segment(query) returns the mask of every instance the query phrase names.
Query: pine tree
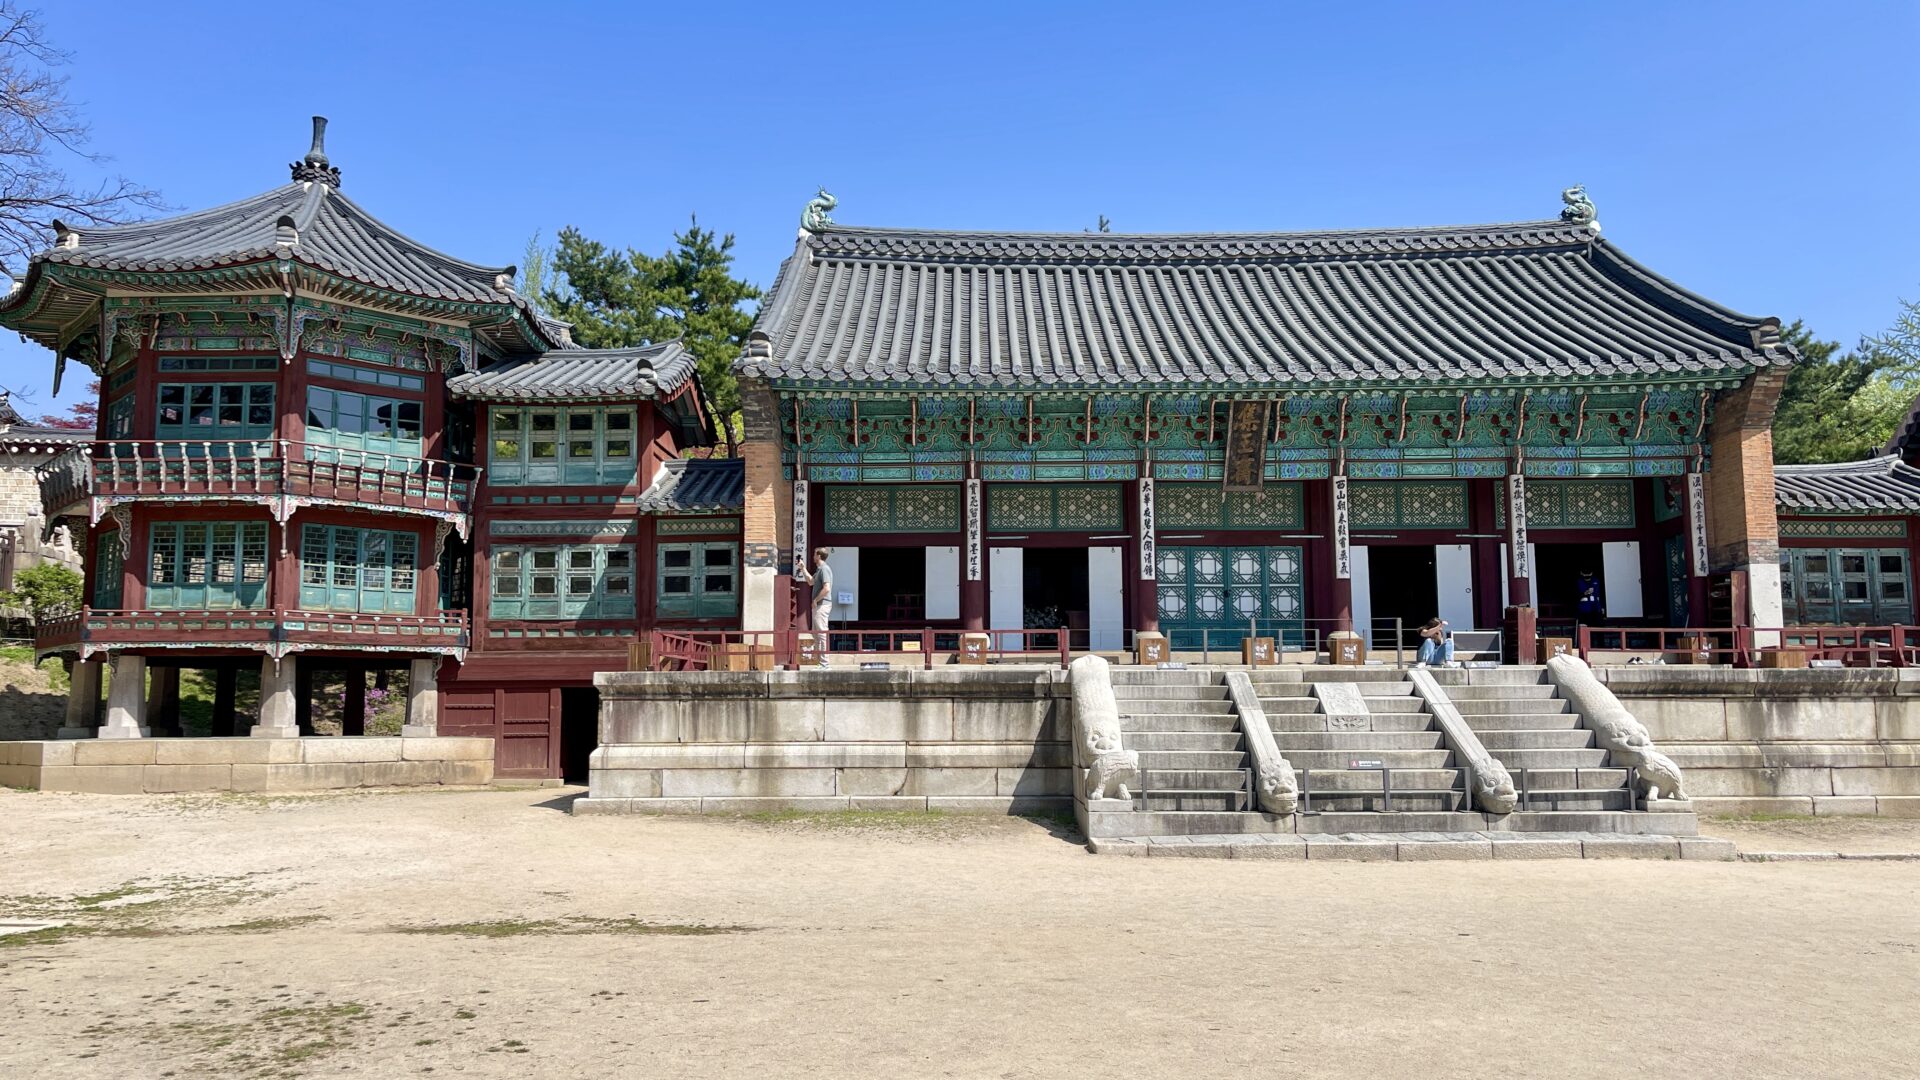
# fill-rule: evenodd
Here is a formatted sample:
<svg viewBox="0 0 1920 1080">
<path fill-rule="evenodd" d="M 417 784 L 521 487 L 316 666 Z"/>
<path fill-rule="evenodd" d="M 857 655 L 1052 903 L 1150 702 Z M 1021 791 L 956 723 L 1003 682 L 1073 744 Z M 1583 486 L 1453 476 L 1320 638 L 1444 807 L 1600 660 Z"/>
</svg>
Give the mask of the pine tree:
<svg viewBox="0 0 1920 1080">
<path fill-rule="evenodd" d="M 699 227 L 696 217 L 685 231 L 674 235 L 674 247 L 658 257 L 635 249 L 617 252 L 570 227 L 561 231 L 547 272 L 553 276 L 542 294 L 542 308 L 572 324 L 574 341 L 591 348 L 623 347 L 681 337 L 696 359 L 700 377 L 713 404 L 717 422 L 732 431 L 741 403 L 730 365 L 739 354 L 755 317 L 742 306 L 761 297 L 760 289 L 733 275 L 735 237 Z"/>
</svg>

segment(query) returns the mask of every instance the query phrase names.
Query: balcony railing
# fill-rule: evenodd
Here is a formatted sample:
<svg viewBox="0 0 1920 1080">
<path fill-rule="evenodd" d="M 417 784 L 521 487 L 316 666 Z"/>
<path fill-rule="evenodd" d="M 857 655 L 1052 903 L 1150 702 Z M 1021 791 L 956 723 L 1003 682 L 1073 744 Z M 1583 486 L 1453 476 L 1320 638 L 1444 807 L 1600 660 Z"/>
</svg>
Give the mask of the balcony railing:
<svg viewBox="0 0 1920 1080">
<path fill-rule="evenodd" d="M 335 612 L 292 609 L 152 610 L 89 609 L 41 622 L 36 633 L 36 648 L 44 653 L 84 648 L 93 651 L 117 647 L 187 645 L 210 647 L 256 648 L 276 654 L 308 649 L 461 652 L 468 646 L 468 614 L 464 611 L 443 611 L 428 615 Z"/>
<path fill-rule="evenodd" d="M 294 497 L 438 514 L 470 514 L 473 494 L 482 470 L 472 465 L 284 440 L 102 440 L 66 453 L 39 469 L 43 503 L 51 514 L 92 497 L 154 499 Z"/>
</svg>

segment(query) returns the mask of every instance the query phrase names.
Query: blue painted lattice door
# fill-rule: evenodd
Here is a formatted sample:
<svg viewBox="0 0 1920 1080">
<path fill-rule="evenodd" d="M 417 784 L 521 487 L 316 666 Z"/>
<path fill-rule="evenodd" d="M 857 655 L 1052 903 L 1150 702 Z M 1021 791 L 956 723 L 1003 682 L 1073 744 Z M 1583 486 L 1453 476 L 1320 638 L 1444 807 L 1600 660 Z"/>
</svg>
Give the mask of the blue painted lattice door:
<svg viewBox="0 0 1920 1080">
<path fill-rule="evenodd" d="M 1210 650 L 1233 651 L 1253 623 L 1263 636 L 1277 636 L 1290 643 L 1300 642 L 1304 616 L 1304 562 L 1302 548 L 1287 546 L 1163 546 L 1159 549 L 1157 571 L 1160 626 L 1175 650 L 1199 650 L 1204 642 Z"/>
</svg>

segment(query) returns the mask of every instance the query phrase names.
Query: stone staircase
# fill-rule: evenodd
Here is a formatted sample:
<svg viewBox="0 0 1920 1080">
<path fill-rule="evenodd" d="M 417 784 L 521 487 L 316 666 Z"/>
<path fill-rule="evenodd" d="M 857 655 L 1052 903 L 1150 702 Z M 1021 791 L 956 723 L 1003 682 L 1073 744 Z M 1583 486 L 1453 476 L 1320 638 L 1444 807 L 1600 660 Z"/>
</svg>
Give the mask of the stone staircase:
<svg viewBox="0 0 1920 1080">
<path fill-rule="evenodd" d="M 1302 793 L 1301 808 L 1317 814 L 1391 813 L 1386 827 L 1403 820 L 1408 827 L 1431 831 L 1479 828 L 1479 815 L 1470 813 L 1465 777 L 1444 737 L 1402 671 L 1388 668 L 1308 668 L 1290 672 L 1259 670 L 1249 673 L 1276 743 L 1293 768 Z M 1314 683 L 1351 683 L 1359 688 L 1368 714 L 1364 719 L 1328 716 L 1323 700 L 1314 696 Z M 1384 794 L 1381 773 L 1374 768 L 1354 768 L 1359 761 L 1393 769 L 1391 799 Z"/>
<path fill-rule="evenodd" d="M 1489 752 L 1507 767 L 1524 798 L 1519 812 L 1588 811 L 1628 811 L 1634 808 L 1625 768 L 1608 767 L 1606 750 L 1597 746 L 1593 734 L 1557 693 L 1542 667 L 1510 667 L 1497 669 L 1435 670 L 1433 676 Z"/>
<path fill-rule="evenodd" d="M 1218 672 L 1205 671 L 1183 672 L 1114 668 L 1111 677 L 1120 713 L 1126 748 L 1139 751 L 1141 776 L 1135 792 L 1136 804 L 1149 811 L 1180 812 L 1242 812 L 1252 809 L 1249 764 L 1237 718 Z"/>
</svg>

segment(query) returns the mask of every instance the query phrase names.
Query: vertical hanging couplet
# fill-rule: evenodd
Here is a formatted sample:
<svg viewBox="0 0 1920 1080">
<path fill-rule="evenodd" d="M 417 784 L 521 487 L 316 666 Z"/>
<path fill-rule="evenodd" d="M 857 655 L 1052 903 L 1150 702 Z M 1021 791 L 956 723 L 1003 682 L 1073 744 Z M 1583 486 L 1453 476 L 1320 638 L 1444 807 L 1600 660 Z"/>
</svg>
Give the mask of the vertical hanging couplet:
<svg viewBox="0 0 1920 1080">
<path fill-rule="evenodd" d="M 1689 471 L 1686 476 L 1687 524 L 1691 553 L 1691 574 L 1697 578 L 1708 574 L 1709 554 L 1705 508 L 1704 475 L 1698 471 Z"/>
<path fill-rule="evenodd" d="M 966 580 L 971 581 L 981 580 L 983 548 L 982 533 L 981 481 L 977 478 L 970 478 L 965 481 L 965 538 Z"/>
<path fill-rule="evenodd" d="M 1524 475 L 1517 471 L 1507 477 L 1507 516 L 1509 563 L 1509 572 L 1512 579 L 1531 579 L 1531 570 L 1528 545 L 1526 488 Z"/>
<path fill-rule="evenodd" d="M 1152 476 L 1143 476 L 1138 482 L 1138 517 L 1140 568 L 1140 580 L 1157 580 L 1156 521 L 1154 482 Z"/>
<path fill-rule="evenodd" d="M 1349 527 L 1348 477 L 1337 475 L 1331 478 L 1331 490 L 1333 517 L 1333 555 L 1335 578 L 1344 580 L 1350 579 L 1352 566 Z"/>
<path fill-rule="evenodd" d="M 806 479 L 796 479 L 793 485 L 792 500 L 792 554 L 795 571 L 806 570 L 809 554 L 808 525 L 810 485 Z"/>
</svg>

